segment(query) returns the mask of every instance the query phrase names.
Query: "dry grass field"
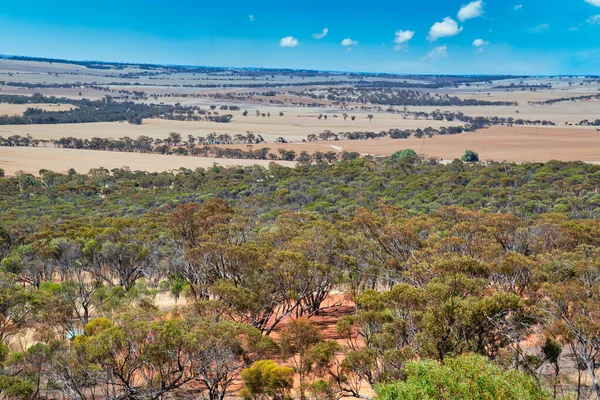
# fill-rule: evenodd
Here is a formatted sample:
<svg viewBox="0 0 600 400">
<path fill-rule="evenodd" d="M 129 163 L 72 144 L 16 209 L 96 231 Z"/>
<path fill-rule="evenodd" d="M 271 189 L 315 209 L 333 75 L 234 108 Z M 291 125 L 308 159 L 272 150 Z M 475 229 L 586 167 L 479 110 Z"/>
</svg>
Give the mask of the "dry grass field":
<svg viewBox="0 0 600 400">
<path fill-rule="evenodd" d="M 550 160 L 600 162 L 600 132 L 588 129 L 548 128 L 517 128 L 495 127 L 475 132 L 449 136 L 437 136 L 425 139 L 380 139 L 364 141 L 340 141 L 280 144 L 270 143 L 254 145 L 255 149 L 267 147 L 276 154 L 278 148 L 290 149 L 297 152 L 306 151 L 312 154 L 317 151 L 344 151 L 381 156 L 388 156 L 401 149 L 411 148 L 420 154 L 448 161 L 458 158 L 468 149 L 478 152 L 481 160 L 490 160 L 515 162 L 546 161 Z M 34 148 L 0 147 L 0 168 L 4 169 L 9 176 L 21 171 L 37 174 L 40 169 L 49 169 L 60 172 L 73 168 L 79 172 L 86 172 L 90 169 L 101 166 L 109 169 L 127 166 L 133 170 L 142 170 L 153 172 L 178 169 L 182 167 L 192 169 L 200 167 L 207 168 L 215 163 L 225 166 L 247 166 L 256 164 L 266 166 L 270 161 L 203 158 L 183 156 L 168 156 L 149 154 L 60 149 L 49 147 Z M 247 145 L 231 145 L 219 147 L 231 147 L 246 150 Z M 294 166 L 294 162 L 278 162 L 283 165 Z"/>
<path fill-rule="evenodd" d="M 400 114 L 359 110 L 360 105 L 349 105 L 354 110 L 341 110 L 326 99 L 316 100 L 298 97 L 290 93 L 312 88 L 325 89 L 331 81 L 356 83 L 356 78 L 349 75 L 302 76 L 295 73 L 247 74 L 237 71 L 205 72 L 170 71 L 162 66 L 148 71 L 136 66 L 99 69 L 71 63 L 0 60 L 0 82 L 12 82 L 13 86 L 0 83 L 0 94 L 31 95 L 35 93 L 79 99 L 83 98 L 98 99 L 121 90 L 138 91 L 164 96 L 149 101 L 200 107 L 206 109 L 212 105 L 235 105 L 250 113 L 244 118 L 241 111 L 230 112 L 235 116 L 231 123 L 223 124 L 205 121 L 187 122 L 151 119 L 138 126 L 125 123 L 90 123 L 84 124 L 0 126 L 0 136 L 29 135 L 36 139 L 85 138 L 113 138 L 147 136 L 162 140 L 172 132 L 179 132 L 185 140 L 188 135 L 205 136 L 211 133 L 235 135 L 251 132 L 264 138 L 268 142 L 253 148 L 268 147 L 274 152 L 283 147 L 297 151 L 350 151 L 381 156 L 389 155 L 399 149 L 411 148 L 420 154 L 447 160 L 459 157 L 468 149 L 478 152 L 482 160 L 532 161 L 563 160 L 600 161 L 600 134 L 595 127 L 568 126 L 585 119 L 594 120 L 600 117 L 600 101 L 562 102 L 546 106 L 532 105 L 528 102 L 568 97 L 599 94 L 600 85 L 596 80 L 576 77 L 512 79 L 453 86 L 429 91 L 436 94 L 491 101 L 517 101 L 519 106 L 440 107 L 408 106 L 408 112 L 431 112 L 435 110 L 461 112 L 468 116 L 501 117 L 554 121 L 558 126 L 550 128 L 520 127 L 510 128 L 498 126 L 472 133 L 450 136 L 438 136 L 428 139 L 349 141 L 302 143 L 309 134 L 318 134 L 326 130 L 334 132 L 380 131 L 463 125 L 458 122 L 406 119 Z M 0 167 L 12 174 L 19 170 L 36 173 L 43 168 L 65 171 L 70 166 L 82 172 L 100 166 L 111 168 L 126 166 L 153 171 L 210 166 L 215 161 L 223 165 L 251 165 L 259 162 L 247 160 L 218 160 L 187 157 L 66 150 L 47 148 L 0 148 Z M 0 104 L 0 115 L 20 115 L 29 107 L 38 107 L 49 111 L 68 110 L 73 106 L 67 104 L 55 105 L 33 104 L 22 105 Z M 230 101 L 197 96 L 233 93 L 260 93 L 269 90 L 277 91 L 275 96 L 256 96 L 252 99 Z M 522 90 L 518 88 L 504 89 L 499 87 L 511 85 L 552 85 L 551 89 Z M 320 103 L 324 108 L 312 108 L 287 105 L 291 102 Z M 370 76 L 361 81 L 394 81 L 394 78 Z M 42 87 L 49 84 L 69 84 L 75 87 L 61 88 Z M 270 118 L 256 117 L 256 110 L 271 114 Z M 14 86 L 18 82 L 43 86 L 37 87 Z M 355 121 L 342 119 L 344 113 L 357 117 Z M 409 83 L 418 83 L 417 78 L 401 78 Z M 275 144 L 280 136 L 290 143 Z M 271 100 L 282 101 L 284 105 L 267 104 Z M 211 85 L 232 85 L 240 87 L 207 87 Z M 368 121 L 367 114 L 374 114 L 374 120 Z M 245 150 L 247 145 L 231 145 Z M 318 119 L 319 114 L 327 115 L 327 119 Z"/>
<path fill-rule="evenodd" d="M 69 111 L 73 109 L 73 106 L 68 104 L 10 104 L 0 103 L 0 115 L 18 116 L 22 115 L 29 108 L 34 108 L 41 109 L 47 111 Z"/>
<path fill-rule="evenodd" d="M 398 150 L 410 148 L 420 154 L 445 160 L 452 160 L 460 157 L 467 148 L 478 153 L 481 160 L 488 160 L 518 162 L 545 161 L 551 160 L 600 162 L 600 132 L 589 129 L 559 128 L 507 127 L 493 127 L 483 130 L 457 135 L 418 139 L 414 138 L 404 139 L 384 139 L 349 141 L 339 141 L 286 144 L 272 144 L 256 145 L 255 148 L 270 147 L 274 153 L 279 148 L 291 149 L 297 152 L 304 151 L 311 153 L 318 151 L 345 151 L 382 156 L 389 156 Z M 222 146 L 223 147 L 236 147 L 245 149 L 245 145 Z"/>
<path fill-rule="evenodd" d="M 205 136 L 211 133 L 236 135 L 252 132 L 256 135 L 262 135 L 267 142 L 273 142 L 280 136 L 289 141 L 300 142 L 310 134 L 317 134 L 327 129 L 333 132 L 374 131 L 388 130 L 392 128 L 421 128 L 460 125 L 460 123 L 452 122 L 403 119 L 399 114 L 378 114 L 371 122 L 367 118 L 367 112 L 350 113 L 358 118 L 353 122 L 349 117 L 345 122 L 341 112 L 316 111 L 297 109 L 285 110 L 283 118 L 272 112 L 270 118 L 257 117 L 249 108 L 250 114 L 244 118 L 240 112 L 234 112 L 234 118 L 231 123 L 224 124 L 207 121 L 175 121 L 155 119 L 147 120 L 141 125 L 131 125 L 123 122 L 76 124 L 0 126 L 0 136 L 23 135 L 30 134 L 37 139 L 59 139 L 63 137 L 91 138 L 95 137 L 106 138 L 119 138 L 125 136 L 133 138 L 143 135 L 164 140 L 172 132 L 179 132 L 185 139 L 187 135 Z M 328 114 L 328 120 L 316 118 L 321 113 Z"/>
<path fill-rule="evenodd" d="M 198 168 L 208 168 L 216 164 L 223 166 L 247 166 L 258 165 L 267 166 L 271 161 L 261 160 L 223 159 L 179 156 L 167 156 L 155 154 L 127 153 L 84 150 L 59 149 L 53 148 L 8 147 L 0 147 L 0 168 L 4 169 L 7 175 L 14 175 L 18 170 L 38 175 L 40 169 L 46 169 L 63 173 L 72 168 L 81 173 L 87 173 L 91 168 L 103 167 L 109 169 L 128 167 L 132 170 L 138 170 L 152 172 L 160 172 L 174 170 L 181 168 L 193 169 Z M 278 161 L 280 165 L 292 166 L 296 164 L 292 162 Z"/>
</svg>

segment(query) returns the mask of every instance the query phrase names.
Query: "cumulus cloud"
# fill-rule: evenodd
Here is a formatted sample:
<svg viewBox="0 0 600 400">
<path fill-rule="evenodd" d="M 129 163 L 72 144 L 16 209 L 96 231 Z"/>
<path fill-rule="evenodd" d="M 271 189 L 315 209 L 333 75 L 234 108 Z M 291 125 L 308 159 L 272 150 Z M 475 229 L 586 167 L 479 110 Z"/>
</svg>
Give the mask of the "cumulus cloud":
<svg viewBox="0 0 600 400">
<path fill-rule="evenodd" d="M 253 15 L 249 15 L 248 18 L 250 22 L 254 22 L 255 21 L 255 17 Z"/>
<path fill-rule="evenodd" d="M 519 11 L 522 10 L 523 6 L 524 5 L 516 5 L 514 8 L 515 11 Z"/>
<path fill-rule="evenodd" d="M 592 16 L 586 20 L 588 24 L 593 25 L 600 25 L 600 15 L 595 15 L 593 16 Z"/>
<path fill-rule="evenodd" d="M 358 42 L 349 38 L 345 38 L 341 43 L 342 45 L 347 47 L 351 46 L 355 46 L 358 45 Z"/>
<path fill-rule="evenodd" d="M 588 3 L 594 6 L 600 7 L 600 0 L 584 0 Z"/>
<path fill-rule="evenodd" d="M 478 47 L 480 47 L 489 45 L 489 42 L 479 38 L 473 41 L 473 46 Z"/>
<path fill-rule="evenodd" d="M 447 37 L 455 36 L 461 32 L 463 28 L 458 26 L 458 23 L 451 18 L 447 17 L 441 22 L 436 22 L 430 29 L 428 37 L 428 41 L 435 41 L 440 38 Z"/>
<path fill-rule="evenodd" d="M 292 36 L 288 36 L 281 39 L 280 44 L 281 47 L 294 47 L 298 46 L 299 42 L 297 39 Z"/>
<path fill-rule="evenodd" d="M 531 34 L 532 33 L 536 33 L 535 34 L 545 31 L 550 28 L 550 25 L 548 24 L 542 24 L 530 29 Z"/>
<path fill-rule="evenodd" d="M 426 58 L 433 60 L 442 59 L 448 58 L 447 46 L 443 45 L 445 46 L 439 46 L 434 48 L 428 53 Z"/>
<path fill-rule="evenodd" d="M 462 6 L 458 13 L 458 17 L 459 21 L 463 22 L 469 19 L 480 17 L 483 13 L 483 0 L 478 0 Z"/>
<path fill-rule="evenodd" d="M 415 33 L 414 31 L 406 30 L 398 30 L 395 34 L 394 41 L 395 45 L 394 50 L 399 50 L 405 46 L 409 41 L 413 39 Z"/>
<path fill-rule="evenodd" d="M 312 35 L 314 39 L 320 40 L 321 39 L 328 35 L 329 31 L 328 28 L 324 28 L 322 32 L 320 33 L 316 33 Z"/>
</svg>

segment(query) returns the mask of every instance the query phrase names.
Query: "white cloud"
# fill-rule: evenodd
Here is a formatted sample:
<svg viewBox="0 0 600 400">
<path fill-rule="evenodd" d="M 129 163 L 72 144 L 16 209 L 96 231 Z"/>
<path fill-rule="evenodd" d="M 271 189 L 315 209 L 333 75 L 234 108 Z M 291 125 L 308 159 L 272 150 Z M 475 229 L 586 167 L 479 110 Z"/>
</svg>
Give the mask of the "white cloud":
<svg viewBox="0 0 600 400">
<path fill-rule="evenodd" d="M 489 45 L 489 42 L 479 38 L 473 41 L 473 46 L 478 47 L 480 47 Z"/>
<path fill-rule="evenodd" d="M 253 15 L 249 15 L 248 18 L 250 22 L 254 22 L 255 21 L 255 17 Z"/>
<path fill-rule="evenodd" d="M 445 45 L 443 46 L 439 46 L 434 48 L 428 53 L 426 58 L 428 58 L 432 60 L 443 59 L 448 58 L 447 46 Z"/>
<path fill-rule="evenodd" d="M 532 33 L 540 33 L 550 28 L 550 25 L 548 24 L 542 24 L 530 29 L 531 34 Z"/>
<path fill-rule="evenodd" d="M 480 17 L 483 13 L 483 0 L 478 0 L 462 6 L 458 13 L 458 17 L 459 21 L 463 22 L 469 19 Z"/>
<path fill-rule="evenodd" d="M 600 15 L 595 15 L 593 16 L 592 16 L 586 20 L 588 24 L 593 25 L 600 25 Z"/>
<path fill-rule="evenodd" d="M 312 35 L 314 39 L 320 40 L 321 39 L 328 35 L 329 31 L 328 28 L 324 28 L 322 32 L 320 33 L 316 33 Z"/>
<path fill-rule="evenodd" d="M 428 37 L 428 41 L 434 41 L 440 38 L 446 37 L 455 36 L 463 30 L 463 28 L 458 26 L 457 22 L 450 17 L 446 17 L 442 22 L 436 22 L 430 29 Z"/>
<path fill-rule="evenodd" d="M 588 3 L 594 6 L 600 7 L 600 0 L 584 0 Z"/>
<path fill-rule="evenodd" d="M 523 5 L 516 5 L 514 8 L 515 11 L 519 11 L 523 9 Z"/>
<path fill-rule="evenodd" d="M 344 46 L 348 47 L 350 46 L 354 46 L 358 45 L 358 42 L 349 38 L 345 38 L 347 39 L 342 40 L 341 44 Z"/>
<path fill-rule="evenodd" d="M 398 30 L 395 34 L 394 43 L 398 45 L 401 45 L 406 43 L 412 39 L 414 37 L 415 33 L 414 31 L 406 30 L 407 31 L 402 30 Z"/>
<path fill-rule="evenodd" d="M 299 42 L 297 39 L 292 36 L 288 36 L 281 39 L 280 44 L 281 47 L 294 47 L 298 46 Z"/>
</svg>

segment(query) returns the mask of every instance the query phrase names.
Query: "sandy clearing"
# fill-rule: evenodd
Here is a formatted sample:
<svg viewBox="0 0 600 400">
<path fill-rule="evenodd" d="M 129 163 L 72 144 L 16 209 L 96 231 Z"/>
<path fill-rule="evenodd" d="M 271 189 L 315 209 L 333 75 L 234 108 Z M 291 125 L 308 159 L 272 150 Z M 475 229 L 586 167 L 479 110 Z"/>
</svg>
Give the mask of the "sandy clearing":
<svg viewBox="0 0 600 400">
<path fill-rule="evenodd" d="M 388 156 L 401 149 L 411 148 L 420 154 L 447 160 L 458 158 L 468 149 L 478 152 L 481 160 L 509 161 L 515 162 L 547 161 L 551 160 L 600 162 L 600 132 L 588 129 L 514 127 L 494 127 L 485 130 L 449 136 L 435 136 L 430 139 L 384 139 L 352 141 L 319 142 L 290 144 L 273 144 L 255 145 L 254 148 L 269 147 L 274 153 L 279 148 L 293 149 L 297 152 L 306 151 L 311 154 L 317 151 L 327 152 L 333 149 L 366 154 Z M 244 145 L 223 146 L 245 149 Z"/>
<path fill-rule="evenodd" d="M 234 118 L 231 123 L 223 124 L 206 121 L 175 121 L 155 119 L 147 120 L 139 126 L 116 122 L 112 123 L 65 124 L 45 125 L 10 125 L 0 126 L 0 136 L 6 137 L 17 134 L 23 136 L 30 134 L 37 139 L 59 139 L 63 137 L 91 138 L 95 137 L 106 138 L 118 138 L 126 136 L 133 138 L 143 135 L 163 139 L 167 138 L 170 132 L 182 133 L 184 140 L 188 135 L 205 136 L 213 132 L 220 134 L 245 134 L 249 131 L 256 135 L 260 134 L 268 142 L 273 142 L 280 136 L 289 141 L 300 141 L 310 134 L 317 134 L 327 129 L 334 132 L 375 131 L 388 130 L 394 128 L 414 129 L 419 128 L 449 126 L 461 124 L 441 121 L 413 120 L 405 120 L 398 114 L 377 114 L 372 121 L 368 121 L 366 113 L 359 112 L 349 113 L 349 115 L 356 115 L 357 119 L 353 122 L 349 117 L 345 122 L 341 112 L 311 111 L 304 110 L 302 114 L 286 110 L 285 116 L 273 115 L 269 118 L 258 117 L 254 114 L 243 117 L 240 112 L 234 112 Z M 329 119 L 316 119 L 320 113 L 327 114 Z M 337 119 L 332 115 L 338 115 Z"/>
<path fill-rule="evenodd" d="M 222 166 L 246 166 L 259 165 L 267 167 L 271 161 L 262 160 L 224 159 L 178 156 L 169 156 L 153 154 L 127 153 L 83 150 L 60 149 L 49 147 L 45 148 L 17 147 L 0 147 L 0 168 L 4 169 L 7 175 L 14 175 L 18 170 L 38 175 L 40 169 L 46 169 L 58 172 L 66 172 L 70 167 L 81 173 L 86 173 L 93 168 L 104 167 L 108 169 L 119 168 L 127 166 L 132 170 L 139 170 L 151 172 L 158 172 L 174 170 L 184 167 L 190 169 L 211 167 L 215 163 Z M 280 165 L 295 166 L 293 162 L 278 161 Z"/>
</svg>

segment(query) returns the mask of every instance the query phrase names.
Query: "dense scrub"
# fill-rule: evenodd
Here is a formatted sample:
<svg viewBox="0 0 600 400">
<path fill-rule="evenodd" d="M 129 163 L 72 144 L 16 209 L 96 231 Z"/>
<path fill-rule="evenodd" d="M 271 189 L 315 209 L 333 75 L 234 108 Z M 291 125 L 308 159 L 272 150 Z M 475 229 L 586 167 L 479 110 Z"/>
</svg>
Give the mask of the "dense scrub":
<svg viewBox="0 0 600 400">
<path fill-rule="evenodd" d="M 600 236 L 600 167 L 581 163 L 509 164 L 504 163 L 431 165 L 408 152 L 399 152 L 395 157 L 380 161 L 365 159 L 287 168 L 273 164 L 268 168 L 225 168 L 157 174 L 97 168 L 88 174 L 43 172 L 39 178 L 26 174 L 0 179 L 0 210 L 3 216 L 0 234 L 0 348 L 2 375 L 0 394 L 20 398 L 160 398 L 170 392 L 176 396 L 199 390 L 212 400 L 221 400 L 242 381 L 244 398 L 281 399 L 294 394 L 301 398 L 327 399 L 364 396 L 369 387 L 376 387 L 381 398 L 398 398 L 398 393 L 429 393 L 436 398 L 434 389 L 461 394 L 467 389 L 451 377 L 476 377 L 484 393 L 511 393 L 512 398 L 543 398 L 563 395 L 600 393 L 600 385 L 570 379 L 560 372 L 574 364 L 580 367 L 569 375 L 595 378 L 600 339 L 598 321 Z M 322 313 L 322 302 L 335 291 L 345 293 L 356 307 L 337 322 L 336 341 L 323 336 L 312 321 Z M 154 301 L 157 291 L 188 300 L 186 307 L 160 311 Z M 423 372 L 439 380 L 433 387 L 422 386 Z M 25 349 L 15 345 L 22 335 L 35 338 Z M 471 352 L 481 356 L 458 357 Z"/>
</svg>

